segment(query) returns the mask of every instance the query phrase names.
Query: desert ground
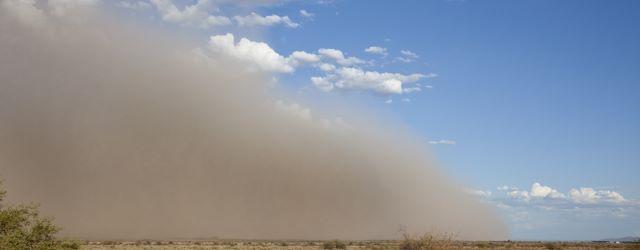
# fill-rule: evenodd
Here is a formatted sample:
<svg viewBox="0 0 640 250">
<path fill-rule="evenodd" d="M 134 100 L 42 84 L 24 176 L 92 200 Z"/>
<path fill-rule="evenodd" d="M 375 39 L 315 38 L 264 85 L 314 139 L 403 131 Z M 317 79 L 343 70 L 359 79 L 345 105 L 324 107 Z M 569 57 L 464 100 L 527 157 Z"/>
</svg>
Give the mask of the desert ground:
<svg viewBox="0 0 640 250">
<path fill-rule="evenodd" d="M 158 241 L 144 240 L 142 241 L 89 241 L 82 244 L 80 249 L 91 249 L 95 250 L 108 249 L 134 250 L 139 249 L 236 249 L 240 250 L 249 249 L 294 249 L 298 250 L 315 249 L 435 249 L 523 249 L 571 249 L 575 250 L 586 249 L 640 249 L 640 243 L 609 243 L 587 242 L 549 242 L 517 241 L 441 241 L 423 242 L 425 245 L 416 248 L 416 245 L 408 245 L 406 241 L 258 241 L 236 240 L 196 241 Z"/>
</svg>

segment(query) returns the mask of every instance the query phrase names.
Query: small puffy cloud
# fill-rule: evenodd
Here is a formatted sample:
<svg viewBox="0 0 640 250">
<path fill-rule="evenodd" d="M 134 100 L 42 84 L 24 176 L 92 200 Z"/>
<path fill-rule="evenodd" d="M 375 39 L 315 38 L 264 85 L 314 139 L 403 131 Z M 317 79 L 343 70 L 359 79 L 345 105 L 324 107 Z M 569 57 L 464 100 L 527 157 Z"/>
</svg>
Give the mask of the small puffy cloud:
<svg viewBox="0 0 640 250">
<path fill-rule="evenodd" d="M 224 16 L 217 16 L 209 15 L 204 21 L 201 26 L 202 27 L 206 28 L 212 26 L 216 26 L 227 25 L 231 23 L 229 18 Z"/>
<path fill-rule="evenodd" d="M 300 25 L 294 22 L 287 16 L 280 16 L 276 15 L 262 16 L 254 12 L 246 16 L 235 16 L 234 18 L 238 24 L 238 25 L 243 26 L 269 26 L 278 25 L 282 24 L 290 28 L 296 28 Z"/>
<path fill-rule="evenodd" d="M 290 73 L 295 70 L 288 60 L 273 50 L 268 44 L 261 42 L 255 42 L 245 38 L 241 38 L 236 44 L 233 34 L 229 33 L 225 35 L 210 36 L 209 48 L 212 52 L 227 55 L 242 61 L 248 62 L 261 70 L 272 72 L 285 73 Z"/>
<path fill-rule="evenodd" d="M 557 190 L 552 188 L 548 186 L 545 186 L 537 182 L 532 184 L 530 191 L 520 190 L 516 188 L 507 186 L 499 187 L 498 190 L 507 191 L 507 196 L 516 199 L 520 199 L 526 201 L 534 199 L 563 199 L 567 196 Z"/>
<path fill-rule="evenodd" d="M 548 186 L 544 186 L 537 182 L 532 185 L 530 193 L 531 196 L 537 198 L 563 198 L 566 196 L 565 195 L 552 188 Z"/>
<path fill-rule="evenodd" d="M 400 53 L 405 56 L 407 57 L 416 59 L 420 57 L 415 53 L 408 50 L 401 50 Z"/>
<path fill-rule="evenodd" d="M 392 99 L 388 99 L 383 103 L 388 104 L 392 104 L 393 102 L 393 100 Z"/>
<path fill-rule="evenodd" d="M 365 71 L 359 68 L 347 67 L 340 68 L 331 74 L 324 77 L 312 77 L 312 82 L 315 86 L 324 91 L 330 91 L 335 89 L 348 90 L 369 90 L 381 94 L 402 94 L 403 92 L 402 83 L 413 83 L 425 77 L 421 74 L 403 75 L 404 74 L 370 71 Z"/>
<path fill-rule="evenodd" d="M 308 18 L 310 19 L 314 17 L 316 15 L 314 14 L 309 12 L 303 9 L 302 8 L 299 12 L 302 17 Z"/>
<path fill-rule="evenodd" d="M 367 48 L 366 47 L 365 52 L 373 54 L 378 54 L 383 56 L 387 56 L 388 54 L 387 49 L 382 47 L 376 46 L 371 46 Z"/>
<path fill-rule="evenodd" d="M 487 191 L 481 190 L 477 190 L 468 188 L 464 190 L 466 191 L 466 192 L 473 195 L 486 198 L 486 197 L 490 197 L 492 194 L 492 192 L 488 190 Z"/>
<path fill-rule="evenodd" d="M 508 192 L 507 191 L 507 195 L 512 198 L 519 199 L 521 199 L 527 201 L 530 199 L 530 196 L 528 191 L 513 190 Z"/>
<path fill-rule="evenodd" d="M 366 62 L 356 57 L 345 57 L 344 53 L 342 51 L 335 49 L 326 48 L 318 49 L 318 53 L 322 56 L 331 59 L 335 60 L 338 64 L 345 66 L 349 66 L 357 64 L 362 64 Z"/>
<path fill-rule="evenodd" d="M 456 143 L 456 141 L 452 140 L 442 139 L 440 140 L 432 140 L 428 141 L 429 144 L 436 145 L 440 144 L 447 145 L 455 145 Z"/>
<path fill-rule="evenodd" d="M 569 191 L 569 195 L 571 199 L 575 202 L 580 203 L 589 203 L 593 204 L 594 203 L 607 202 L 620 203 L 626 201 L 624 197 L 620 194 L 614 191 L 604 190 L 596 190 L 592 188 L 587 187 L 583 187 L 578 189 L 574 188 Z"/>
<path fill-rule="evenodd" d="M 419 55 L 411 51 L 407 50 L 402 50 L 399 52 L 403 55 L 399 57 L 396 57 L 396 60 L 407 63 L 412 62 L 419 58 Z"/>
<path fill-rule="evenodd" d="M 592 203 L 596 202 L 599 198 L 596 191 L 592 188 L 582 188 L 578 189 L 571 189 L 569 194 L 570 194 L 571 199 L 577 202 L 582 203 Z"/>
<path fill-rule="evenodd" d="M 289 57 L 290 60 L 293 60 L 297 63 L 303 62 L 308 63 L 315 63 L 320 61 L 320 56 L 316 54 L 308 53 L 304 51 L 294 51 Z"/>
<path fill-rule="evenodd" d="M 325 77 L 311 77 L 311 81 L 316 87 L 322 91 L 327 92 L 329 92 L 333 90 L 334 88 L 334 84 Z"/>
<path fill-rule="evenodd" d="M 403 88 L 403 92 L 405 93 L 420 92 L 423 90 L 418 86 L 413 86 L 415 87 Z"/>
<path fill-rule="evenodd" d="M 150 0 L 160 13 L 163 21 L 174 23 L 178 23 L 183 25 L 192 26 L 203 28 L 207 28 L 220 25 L 227 25 L 231 23 L 230 19 L 228 17 L 211 15 L 207 12 L 214 7 L 209 0 L 198 0 L 195 4 L 187 6 L 182 10 L 180 10 L 173 4 L 171 0 Z"/>
<path fill-rule="evenodd" d="M 326 63 L 322 63 L 317 67 L 321 70 L 327 72 L 331 72 L 336 70 L 336 66 L 331 64 Z"/>
<path fill-rule="evenodd" d="M 139 10 L 148 9 L 152 7 L 148 2 L 144 1 L 121 1 L 116 4 L 117 7 L 126 8 L 124 9 Z"/>
</svg>

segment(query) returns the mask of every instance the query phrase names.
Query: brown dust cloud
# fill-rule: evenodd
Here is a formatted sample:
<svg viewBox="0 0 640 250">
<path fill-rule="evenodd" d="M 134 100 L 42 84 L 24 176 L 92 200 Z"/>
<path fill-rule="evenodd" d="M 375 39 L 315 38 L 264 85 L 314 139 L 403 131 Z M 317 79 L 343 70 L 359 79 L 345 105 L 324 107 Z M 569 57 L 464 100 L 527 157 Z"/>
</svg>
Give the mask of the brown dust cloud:
<svg viewBox="0 0 640 250">
<path fill-rule="evenodd" d="M 187 39 L 179 39 L 170 31 L 150 28 L 131 19 L 122 19 L 106 10 L 79 10 L 64 17 L 52 14 L 45 8 L 15 10 L 10 4 L 17 1 L 0 0 L 0 174 L 10 202 L 36 202 L 41 204 L 41 211 L 63 227 L 62 236 L 92 239 L 182 238 L 212 237 L 258 239 L 395 239 L 401 227 L 412 233 L 435 231 L 456 233 L 461 239 L 503 239 L 507 237 L 505 226 L 489 207 L 463 191 L 463 187 L 442 174 L 422 143 L 399 127 L 379 125 L 371 118 L 364 124 L 353 123 L 351 128 L 334 128 L 303 120 L 278 109 L 268 87 L 268 76 L 247 71 L 242 64 L 221 56 L 206 59 L 190 48 Z"/>
</svg>

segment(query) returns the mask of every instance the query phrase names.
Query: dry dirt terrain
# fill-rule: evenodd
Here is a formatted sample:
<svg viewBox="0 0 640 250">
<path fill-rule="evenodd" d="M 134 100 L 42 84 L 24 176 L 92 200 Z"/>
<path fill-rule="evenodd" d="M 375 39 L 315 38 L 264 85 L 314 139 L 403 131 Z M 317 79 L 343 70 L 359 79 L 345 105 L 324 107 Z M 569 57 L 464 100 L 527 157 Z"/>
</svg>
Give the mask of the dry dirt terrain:
<svg viewBox="0 0 640 250">
<path fill-rule="evenodd" d="M 96 241 L 94 242 L 87 242 L 81 246 L 81 249 L 93 249 L 97 250 L 106 249 L 119 249 L 123 250 L 128 249 L 134 250 L 141 249 L 151 249 L 155 250 L 166 249 L 234 249 L 242 250 L 247 249 L 294 249 L 298 250 L 315 249 L 432 249 L 436 250 L 455 249 L 529 249 L 533 250 L 556 249 L 578 250 L 583 249 L 640 249 L 640 243 L 617 243 L 569 242 L 465 242 L 457 241 L 435 242 L 430 242 L 420 247 L 408 245 L 406 241 L 357 241 L 351 242 L 295 241 L 136 241 L 122 242 L 108 241 L 100 242 Z"/>
</svg>

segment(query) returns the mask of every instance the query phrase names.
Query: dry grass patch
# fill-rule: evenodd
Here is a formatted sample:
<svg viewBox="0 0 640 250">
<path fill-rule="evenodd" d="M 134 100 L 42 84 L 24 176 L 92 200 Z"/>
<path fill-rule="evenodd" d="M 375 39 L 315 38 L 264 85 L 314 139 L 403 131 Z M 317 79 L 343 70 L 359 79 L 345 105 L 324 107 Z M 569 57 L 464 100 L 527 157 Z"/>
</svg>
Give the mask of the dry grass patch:
<svg viewBox="0 0 640 250">
<path fill-rule="evenodd" d="M 454 234 L 442 233 L 430 233 L 422 235 L 417 237 L 407 233 L 403 233 L 403 239 L 399 245 L 399 249 L 404 250 L 446 250 L 463 249 L 464 247 L 463 243 L 455 240 Z"/>
</svg>

